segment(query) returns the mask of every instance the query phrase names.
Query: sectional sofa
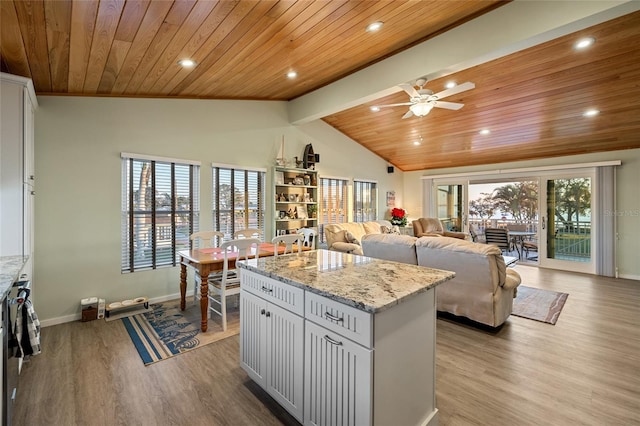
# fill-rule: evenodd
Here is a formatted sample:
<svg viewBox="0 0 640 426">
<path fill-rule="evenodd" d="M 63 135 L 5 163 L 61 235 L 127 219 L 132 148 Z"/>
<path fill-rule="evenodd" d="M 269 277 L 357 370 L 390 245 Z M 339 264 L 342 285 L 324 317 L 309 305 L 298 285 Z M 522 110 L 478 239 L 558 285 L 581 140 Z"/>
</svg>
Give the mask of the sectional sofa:
<svg viewBox="0 0 640 426">
<path fill-rule="evenodd" d="M 517 289 L 521 282 L 521 276 L 513 269 L 506 266 L 499 247 L 453 238 L 440 236 L 419 238 L 403 235 L 373 234 L 363 235 L 361 241 L 362 252 L 366 256 L 436 268 L 456 272 L 455 278 L 440 285 L 436 288 L 437 310 L 466 318 L 491 327 L 497 327 L 503 324 L 511 313 L 514 299 Z"/>
</svg>

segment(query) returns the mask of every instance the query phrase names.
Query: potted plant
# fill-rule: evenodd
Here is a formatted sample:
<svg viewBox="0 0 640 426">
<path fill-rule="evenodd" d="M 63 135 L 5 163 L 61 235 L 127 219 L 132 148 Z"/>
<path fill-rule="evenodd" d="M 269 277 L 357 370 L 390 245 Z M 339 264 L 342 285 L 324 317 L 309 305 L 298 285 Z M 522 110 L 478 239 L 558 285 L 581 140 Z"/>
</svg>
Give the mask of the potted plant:
<svg viewBox="0 0 640 426">
<path fill-rule="evenodd" d="M 403 209 L 397 208 L 393 208 L 391 212 L 391 221 L 390 221 L 393 225 L 402 226 L 406 226 L 407 224 L 407 214 L 405 210 Z"/>
<path fill-rule="evenodd" d="M 317 210 L 317 205 L 315 204 L 311 204 L 307 206 L 307 211 L 310 218 L 316 218 Z"/>
</svg>

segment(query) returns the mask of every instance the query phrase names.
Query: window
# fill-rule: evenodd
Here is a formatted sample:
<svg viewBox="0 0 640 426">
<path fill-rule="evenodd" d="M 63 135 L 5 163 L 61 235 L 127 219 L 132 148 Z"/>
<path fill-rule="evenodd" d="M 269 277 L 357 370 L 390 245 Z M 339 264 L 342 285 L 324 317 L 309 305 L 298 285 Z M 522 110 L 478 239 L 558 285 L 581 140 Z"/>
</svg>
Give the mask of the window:
<svg viewBox="0 0 640 426">
<path fill-rule="evenodd" d="M 320 209 L 319 215 L 320 225 L 319 233 L 321 242 L 324 242 L 324 225 L 326 224 L 346 222 L 348 209 L 347 198 L 347 190 L 348 180 L 344 179 L 328 178 L 320 178 L 320 183 L 321 197 L 319 209 Z"/>
<path fill-rule="evenodd" d="M 189 235 L 196 231 L 199 221 L 199 163 L 185 160 L 178 160 L 122 153 L 122 227 L 121 272 L 128 272 L 147 269 L 155 269 L 162 266 L 174 266 L 178 263 L 176 251 L 189 248 Z"/>
<path fill-rule="evenodd" d="M 354 180 L 354 191 L 353 220 L 356 222 L 360 222 L 377 220 L 377 183 L 375 182 Z"/>
<path fill-rule="evenodd" d="M 265 170 L 254 170 L 233 168 L 232 166 L 221 166 L 213 164 L 213 181 L 213 226 L 214 230 L 225 233 L 225 239 L 231 239 L 235 231 L 250 228 L 255 228 L 259 230 L 262 239 L 264 239 L 265 215 Z"/>
</svg>

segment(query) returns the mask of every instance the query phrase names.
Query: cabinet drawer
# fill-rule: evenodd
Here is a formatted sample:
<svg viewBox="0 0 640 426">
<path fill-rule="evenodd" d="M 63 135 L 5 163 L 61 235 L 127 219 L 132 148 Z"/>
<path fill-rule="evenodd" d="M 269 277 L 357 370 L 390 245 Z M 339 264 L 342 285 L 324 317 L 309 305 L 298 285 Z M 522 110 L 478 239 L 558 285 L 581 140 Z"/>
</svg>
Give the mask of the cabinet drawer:
<svg viewBox="0 0 640 426">
<path fill-rule="evenodd" d="M 240 269 L 241 277 L 241 287 L 246 291 L 256 295 L 271 303 L 275 304 L 300 316 L 304 315 L 304 290 L 255 273 L 244 269 Z"/>
<path fill-rule="evenodd" d="M 372 315 L 368 313 L 319 295 L 307 291 L 305 297 L 305 318 L 314 322 L 319 325 L 337 333 L 368 348 L 372 348 Z"/>
</svg>

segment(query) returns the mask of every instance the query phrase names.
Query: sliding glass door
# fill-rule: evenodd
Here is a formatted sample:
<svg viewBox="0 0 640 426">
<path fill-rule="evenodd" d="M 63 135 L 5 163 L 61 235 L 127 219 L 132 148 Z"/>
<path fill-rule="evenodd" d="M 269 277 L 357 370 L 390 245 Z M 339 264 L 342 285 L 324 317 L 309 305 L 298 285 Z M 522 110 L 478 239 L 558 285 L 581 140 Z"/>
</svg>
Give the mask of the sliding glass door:
<svg viewBox="0 0 640 426">
<path fill-rule="evenodd" d="M 594 177 L 590 172 L 554 177 L 543 177 L 542 182 L 543 189 L 541 200 L 541 211 L 543 211 L 540 254 L 540 262 L 541 266 L 580 272 L 595 273 L 594 253 L 595 247 L 593 243 L 594 231 L 594 224 L 592 216 L 592 188 Z"/>
</svg>

